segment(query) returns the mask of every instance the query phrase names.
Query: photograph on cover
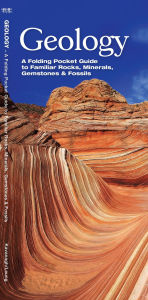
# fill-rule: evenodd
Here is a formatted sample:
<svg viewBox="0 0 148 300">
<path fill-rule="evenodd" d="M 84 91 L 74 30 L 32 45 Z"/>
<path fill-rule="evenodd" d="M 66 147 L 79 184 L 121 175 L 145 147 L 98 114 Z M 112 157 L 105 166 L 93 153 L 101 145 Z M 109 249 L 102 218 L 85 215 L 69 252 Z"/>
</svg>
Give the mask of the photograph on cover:
<svg viewBox="0 0 148 300">
<path fill-rule="evenodd" d="M 148 130 L 148 20 L 147 16 L 148 4 L 145 0 L 132 2 L 128 1 L 76 1 L 2 1 L 0 11 L 0 223 L 0 300 L 148 300 Z"/>
</svg>

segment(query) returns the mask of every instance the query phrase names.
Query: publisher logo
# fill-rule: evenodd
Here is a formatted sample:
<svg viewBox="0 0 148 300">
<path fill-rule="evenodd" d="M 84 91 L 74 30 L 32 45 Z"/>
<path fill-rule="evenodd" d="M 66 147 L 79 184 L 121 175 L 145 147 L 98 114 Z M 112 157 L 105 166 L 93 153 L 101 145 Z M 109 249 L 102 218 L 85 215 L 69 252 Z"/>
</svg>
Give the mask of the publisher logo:
<svg viewBox="0 0 148 300">
<path fill-rule="evenodd" d="M 4 13 L 8 14 L 11 13 L 12 13 L 12 8 L 1 8 L 1 12 Z"/>
</svg>

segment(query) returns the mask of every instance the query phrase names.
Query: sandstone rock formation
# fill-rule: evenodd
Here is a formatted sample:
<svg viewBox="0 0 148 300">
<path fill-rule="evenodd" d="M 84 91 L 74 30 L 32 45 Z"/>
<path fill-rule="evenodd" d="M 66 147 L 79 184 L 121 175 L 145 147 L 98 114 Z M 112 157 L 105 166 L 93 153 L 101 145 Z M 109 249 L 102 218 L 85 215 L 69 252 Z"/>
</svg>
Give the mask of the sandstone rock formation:
<svg viewBox="0 0 148 300">
<path fill-rule="evenodd" d="M 9 109 L 8 182 L 8 223 L 1 222 L 1 248 L 5 249 L 5 242 L 8 241 L 9 272 L 8 283 L 3 281 L 4 273 L 3 252 L 1 256 L 0 273 L 1 286 L 0 295 L 2 300 L 28 300 L 139 300 L 147 297 L 148 273 L 147 275 L 148 241 L 148 149 L 148 102 L 137 105 L 128 105 L 124 97 L 119 94 L 103 81 L 96 80 L 84 81 L 74 89 L 66 88 L 60 88 L 53 91 L 47 104 L 46 111 L 41 117 L 38 131 L 12 101 Z M 4 155 L 3 142 L 3 127 L 1 127 L 1 145 L 0 158 L 2 162 Z M 4 201 L 1 200 L 1 212 L 4 212 Z M 1 174 L 4 174 L 4 165 L 1 163 Z M 2 106 L 1 108 L 1 126 L 3 126 Z M 4 189 L 1 189 L 1 199 L 4 198 Z"/>
<path fill-rule="evenodd" d="M 72 132 L 104 130 L 125 130 L 127 126 L 130 126 L 136 122 L 136 125 L 145 125 L 145 119 L 148 120 L 148 101 L 140 104 L 129 105 L 124 97 L 109 86 L 106 82 L 95 79 L 88 81 L 84 81 L 75 88 L 74 89 L 65 87 L 58 88 L 53 91 L 47 103 L 47 106 L 45 112 L 41 118 L 40 123 L 40 128 L 43 130 L 49 130 L 53 133 L 62 132 Z M 139 123 L 142 117 L 143 120 L 142 124 Z"/>
<path fill-rule="evenodd" d="M 106 180 L 119 183 L 119 181 L 130 183 L 134 180 L 141 182 L 143 177 L 147 179 L 147 165 L 145 165 L 146 170 L 139 165 L 136 168 L 136 158 L 141 157 L 141 164 L 147 160 L 148 134 L 148 102 L 144 102 L 140 104 L 129 105 L 124 97 L 110 87 L 106 82 L 95 79 L 83 82 L 73 89 L 67 88 L 59 88 L 53 91 L 47 103 L 46 111 L 41 117 L 39 130 L 44 131 L 48 130 L 51 133 L 53 138 L 63 147 L 68 149 L 81 160 L 82 160 Z M 126 172 L 127 168 L 129 170 L 128 177 Z M 112 167 L 114 163 L 114 168 Z"/>
<path fill-rule="evenodd" d="M 39 112 L 37 115 L 34 112 L 32 114 L 32 105 L 30 109 L 28 107 L 28 113 L 24 115 L 24 110 L 25 110 L 26 113 L 26 109 L 23 109 L 22 108 L 23 105 L 16 105 L 9 97 L 8 99 L 8 114 L 7 112 L 8 119 L 7 117 L 8 128 L 7 133 L 8 131 L 8 139 L 9 143 L 17 143 L 30 144 L 28 145 L 34 144 L 53 145 L 58 145 L 58 143 L 53 140 L 51 135 L 45 132 L 42 132 L 37 130 L 37 124 L 39 121 Z M 4 103 L 4 89 L 1 83 L 0 85 L 0 142 L 3 142 L 4 136 Z M 35 121 L 33 122 L 32 123 L 32 118 L 35 114 Z M 40 107 L 35 109 L 41 110 Z M 36 120 L 38 114 L 38 121 L 36 121 Z"/>
<path fill-rule="evenodd" d="M 36 130 L 37 128 L 38 130 L 39 121 L 42 114 L 44 113 L 45 109 L 44 107 L 33 104 L 26 104 L 20 103 L 16 103 L 16 106 L 20 109 L 18 110 L 22 111 L 24 115 L 28 118 L 29 118 L 29 121 L 34 124 Z"/>
</svg>

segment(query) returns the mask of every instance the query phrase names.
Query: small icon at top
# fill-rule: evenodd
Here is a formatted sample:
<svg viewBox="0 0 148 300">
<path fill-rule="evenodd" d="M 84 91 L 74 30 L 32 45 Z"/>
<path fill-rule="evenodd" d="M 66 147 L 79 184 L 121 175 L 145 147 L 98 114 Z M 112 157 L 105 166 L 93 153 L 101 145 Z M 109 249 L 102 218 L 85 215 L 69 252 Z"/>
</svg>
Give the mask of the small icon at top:
<svg viewBox="0 0 148 300">
<path fill-rule="evenodd" d="M 12 8 L 1 8 L 2 13 L 7 13 L 5 14 L 12 13 Z"/>
</svg>

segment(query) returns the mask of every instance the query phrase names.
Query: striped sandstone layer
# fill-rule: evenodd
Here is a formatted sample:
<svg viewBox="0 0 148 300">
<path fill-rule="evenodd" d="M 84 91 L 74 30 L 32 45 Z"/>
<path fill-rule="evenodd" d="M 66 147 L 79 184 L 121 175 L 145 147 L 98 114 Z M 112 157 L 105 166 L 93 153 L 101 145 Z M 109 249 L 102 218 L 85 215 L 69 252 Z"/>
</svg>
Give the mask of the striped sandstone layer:
<svg viewBox="0 0 148 300">
<path fill-rule="evenodd" d="M 113 193 L 109 186 L 88 167 L 63 148 L 20 145 L 9 145 L 8 174 L 9 178 L 8 185 L 8 200 L 9 204 L 8 215 L 8 224 L 2 225 L 1 232 L 3 237 L 2 249 L 4 249 L 4 242 L 8 240 L 9 274 L 9 283 L 3 283 L 3 264 L 0 273 L 2 282 L 1 291 L 2 299 L 33 299 L 37 300 L 52 299 L 64 300 L 79 299 L 103 300 L 112 299 L 141 299 L 146 287 L 146 277 L 139 284 L 140 276 L 145 272 L 147 256 L 147 227 L 148 223 L 146 201 L 144 194 L 133 201 L 132 195 L 128 195 L 128 200 L 119 192 Z M 137 296 L 132 296 L 137 284 L 139 287 Z"/>
</svg>

